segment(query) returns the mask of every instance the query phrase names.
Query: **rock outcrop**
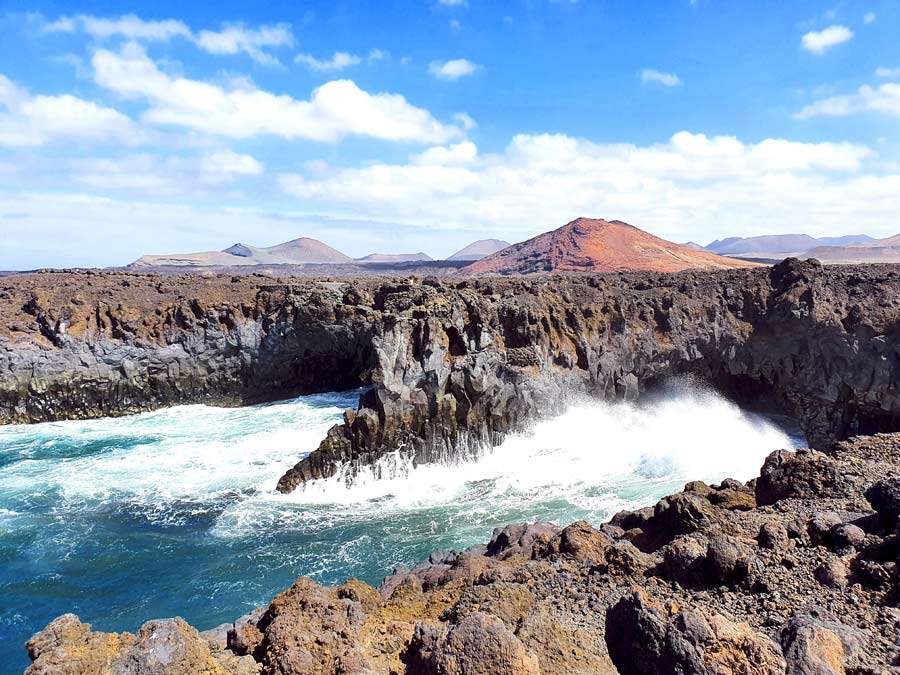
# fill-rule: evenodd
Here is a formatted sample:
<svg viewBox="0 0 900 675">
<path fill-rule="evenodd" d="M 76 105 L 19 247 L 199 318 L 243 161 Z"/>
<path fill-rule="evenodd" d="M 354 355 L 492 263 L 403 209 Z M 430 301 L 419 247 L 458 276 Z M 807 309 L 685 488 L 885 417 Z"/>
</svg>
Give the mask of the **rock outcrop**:
<svg viewBox="0 0 900 675">
<path fill-rule="evenodd" d="M 574 396 L 633 399 L 670 376 L 689 374 L 744 400 L 765 400 L 799 419 L 812 445 L 821 448 L 848 435 L 900 429 L 900 363 L 896 350 L 900 320 L 900 269 L 889 266 L 825 268 L 813 261 L 788 260 L 770 269 L 470 280 L 275 280 L 254 276 L 162 276 L 119 273 L 52 273 L 4 277 L 0 287 L 0 422 L 22 422 L 119 414 L 190 402 L 238 404 L 318 391 L 371 385 L 344 423 L 332 429 L 319 447 L 280 480 L 280 490 L 291 490 L 309 480 L 353 471 L 399 449 L 413 463 L 463 458 L 543 415 L 555 413 Z"/>
<path fill-rule="evenodd" d="M 353 579 L 338 587 L 323 587 L 304 577 L 266 606 L 228 626 L 224 645 L 217 632 L 199 634 L 179 619 L 148 622 L 135 635 L 94 632 L 72 615 L 61 616 L 28 642 L 32 674 L 47 673 L 109 675 L 206 673 L 304 675 L 470 675 L 707 674 L 711 675 L 894 674 L 900 667 L 900 534 L 897 530 L 895 491 L 900 463 L 900 434 L 886 434 L 844 441 L 821 453 L 773 454 L 764 471 L 790 462 L 791 471 L 779 473 L 780 492 L 757 505 L 734 508 L 733 494 L 758 494 L 761 478 L 744 484 L 729 479 L 716 486 L 690 482 L 683 492 L 664 498 L 653 508 L 621 513 L 597 528 L 583 521 L 561 528 L 543 522 L 497 528 L 490 542 L 458 552 L 437 552 L 411 569 L 399 568 L 376 589 Z M 837 560 L 845 572 L 845 584 L 837 586 L 817 571 Z M 823 474 L 836 477 L 834 493 L 814 489 Z"/>
</svg>

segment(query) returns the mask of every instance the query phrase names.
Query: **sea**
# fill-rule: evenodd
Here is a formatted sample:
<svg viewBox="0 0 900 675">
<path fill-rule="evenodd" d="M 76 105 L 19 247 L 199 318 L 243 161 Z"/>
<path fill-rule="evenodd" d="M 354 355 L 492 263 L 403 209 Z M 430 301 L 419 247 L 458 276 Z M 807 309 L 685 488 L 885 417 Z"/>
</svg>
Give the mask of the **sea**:
<svg viewBox="0 0 900 675">
<path fill-rule="evenodd" d="M 180 616 L 203 631 L 259 607 L 302 575 L 330 585 L 354 577 L 375 585 L 396 566 L 414 564 L 436 549 L 457 549 L 488 541 L 495 526 L 539 520 L 565 524 L 581 518 L 599 525 L 619 510 L 647 506 L 692 480 L 751 479 L 772 450 L 805 445 L 802 433 L 790 418 L 750 413 L 713 392 L 688 383 L 678 383 L 638 403 L 583 401 L 482 453 L 478 460 L 454 465 L 415 466 L 398 455 L 386 456 L 379 471 L 345 472 L 284 496 L 274 489 L 280 475 L 315 447 L 346 408 L 356 408 L 360 391 L 319 394 L 244 409 L 188 405 L 125 417 L 0 427 L 0 673 L 20 673 L 29 663 L 23 643 L 58 615 L 71 611 L 100 631 L 134 631 L 147 619 Z"/>
</svg>

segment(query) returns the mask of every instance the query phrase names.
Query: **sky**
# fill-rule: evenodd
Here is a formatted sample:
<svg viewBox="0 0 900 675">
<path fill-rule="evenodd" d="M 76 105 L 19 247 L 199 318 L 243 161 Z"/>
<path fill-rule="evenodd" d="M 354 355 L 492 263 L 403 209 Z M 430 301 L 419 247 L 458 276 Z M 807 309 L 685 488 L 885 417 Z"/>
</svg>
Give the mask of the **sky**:
<svg viewBox="0 0 900 675">
<path fill-rule="evenodd" d="M 865 233 L 880 238 L 900 231 L 900 4 L 893 0 L 505 0 L 382 0 L 366 2 L 126 1 L 0 2 L 0 269 L 124 265 L 142 255 L 224 249 L 238 241 L 264 247 L 302 236 L 315 237 L 355 257 L 374 252 L 425 252 L 440 259 L 480 237 L 521 241 L 581 216 L 623 220 L 670 240 L 707 243 L 719 237 L 803 232 L 816 236 Z"/>
</svg>

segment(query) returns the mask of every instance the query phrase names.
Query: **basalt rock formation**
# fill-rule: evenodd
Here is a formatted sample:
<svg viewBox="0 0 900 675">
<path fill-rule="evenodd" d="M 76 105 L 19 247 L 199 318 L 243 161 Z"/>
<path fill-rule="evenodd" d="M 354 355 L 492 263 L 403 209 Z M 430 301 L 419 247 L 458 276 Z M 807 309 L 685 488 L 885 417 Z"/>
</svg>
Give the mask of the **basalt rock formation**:
<svg viewBox="0 0 900 675">
<path fill-rule="evenodd" d="M 147 622 L 136 635 L 93 632 L 73 615 L 61 616 L 27 643 L 33 663 L 27 674 L 122 675 L 140 673 L 187 675 L 192 673 L 290 675 L 669 675 L 673 673 L 708 675 L 873 675 L 900 671 L 900 530 L 900 433 L 841 441 L 826 451 L 777 451 L 766 460 L 760 477 L 745 484 L 729 479 L 716 486 L 693 482 L 649 508 L 622 512 L 598 527 L 580 521 L 563 528 L 541 522 L 497 528 L 488 544 L 450 552 L 438 551 L 411 569 L 399 568 L 376 588 L 352 579 L 338 587 L 323 587 L 304 577 L 262 608 L 231 623 L 200 634 L 178 618 Z"/>
<path fill-rule="evenodd" d="M 277 280 L 255 276 L 163 276 L 126 273 L 52 273 L 6 277 L 0 283 L 0 421 L 23 422 L 119 414 L 187 402 L 239 404 L 317 391 L 370 385 L 343 424 L 333 428 L 319 447 L 282 478 L 278 487 L 286 492 L 311 479 L 352 473 L 395 451 L 417 463 L 460 458 L 561 407 L 574 396 L 633 398 L 672 375 L 693 375 L 745 400 L 762 399 L 799 418 L 811 444 L 820 448 L 848 435 L 900 429 L 900 356 L 900 267 L 882 266 L 825 268 L 813 261 L 788 260 L 772 268 L 667 274 L 644 273 L 523 279 Z"/>
</svg>

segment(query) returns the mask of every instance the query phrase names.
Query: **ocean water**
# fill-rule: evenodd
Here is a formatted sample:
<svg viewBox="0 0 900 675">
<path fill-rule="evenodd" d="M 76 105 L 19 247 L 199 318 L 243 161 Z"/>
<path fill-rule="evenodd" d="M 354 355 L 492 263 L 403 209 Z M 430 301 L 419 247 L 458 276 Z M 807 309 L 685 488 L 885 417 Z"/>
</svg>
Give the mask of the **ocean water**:
<svg viewBox="0 0 900 675">
<path fill-rule="evenodd" d="M 364 472 L 349 485 L 342 475 L 285 496 L 273 491 L 279 475 L 315 446 L 346 407 L 355 407 L 359 391 L 309 396 L 273 404 L 238 409 L 186 406 L 124 418 L 0 427 L 0 673 L 19 673 L 29 663 L 22 643 L 60 613 L 73 612 L 100 630 L 134 630 L 146 619 L 180 615 L 202 630 L 230 620 L 262 604 L 303 574 L 323 583 L 339 583 L 351 575 L 376 585 L 395 565 L 415 563 L 437 548 L 459 548 L 488 541 L 495 526 L 540 519 L 564 524 L 583 517 L 598 524 L 620 509 L 648 505 L 692 479 L 752 478 L 770 451 L 804 444 L 802 435 L 789 420 L 751 415 L 712 393 L 681 384 L 641 404 L 585 402 L 484 454 L 479 461 L 453 466 L 412 467 L 393 456 L 384 459 L 384 480 Z"/>
</svg>

